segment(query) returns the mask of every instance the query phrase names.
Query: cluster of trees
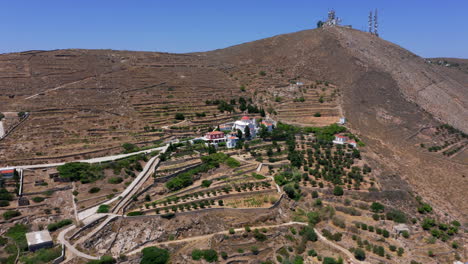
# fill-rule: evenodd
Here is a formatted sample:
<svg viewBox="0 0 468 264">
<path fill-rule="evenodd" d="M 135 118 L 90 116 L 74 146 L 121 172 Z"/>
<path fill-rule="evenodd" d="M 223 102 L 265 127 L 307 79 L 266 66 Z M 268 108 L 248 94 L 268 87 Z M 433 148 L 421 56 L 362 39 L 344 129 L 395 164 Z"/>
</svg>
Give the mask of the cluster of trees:
<svg viewBox="0 0 468 264">
<path fill-rule="evenodd" d="M 193 184 L 193 176 L 197 174 L 206 172 L 214 168 L 219 167 L 221 163 L 225 163 L 231 167 L 236 167 L 240 165 L 240 163 L 234 159 L 223 153 L 213 153 L 206 156 L 201 157 L 203 164 L 186 172 L 181 173 L 172 179 L 166 182 L 166 186 L 169 190 L 174 191 L 184 188 Z"/>
<path fill-rule="evenodd" d="M 163 210 L 167 213 L 171 210 L 175 213 L 175 212 L 180 211 L 195 209 L 195 210 L 199 208 L 202 209 L 215 205 L 216 201 L 214 200 L 201 200 L 203 201 L 187 203 L 184 204 L 174 205 L 170 207 L 162 208 L 157 208 L 155 212 L 157 213 L 155 214 L 160 214 L 162 209 Z M 224 206 L 224 201 L 222 200 L 218 200 L 217 202 L 219 206 Z"/>
<path fill-rule="evenodd" d="M 198 249 L 194 249 L 192 252 L 192 259 L 197 261 L 203 259 L 208 262 L 210 263 L 218 261 L 218 255 L 216 251 L 212 249 L 208 249 L 202 250 Z"/>
<path fill-rule="evenodd" d="M 72 181 L 80 181 L 83 183 L 87 183 L 92 182 L 103 177 L 103 170 L 101 166 L 87 163 L 75 162 L 71 162 L 57 167 L 60 177 L 68 179 Z"/>
<path fill-rule="evenodd" d="M 168 250 L 156 247 L 147 247 L 142 250 L 142 260 L 141 258 L 140 264 L 166 264 L 168 263 L 170 258 L 170 254 Z"/>
<path fill-rule="evenodd" d="M 8 220 L 21 215 L 22 214 L 18 211 L 12 210 L 8 210 L 3 213 L 3 218 L 6 220 Z"/>
<path fill-rule="evenodd" d="M 47 263 L 52 263 L 53 260 L 57 258 L 61 255 L 61 247 L 55 247 L 53 248 L 45 249 L 41 249 L 28 256 L 24 256 L 20 258 L 21 262 L 22 263 L 26 264 Z"/>
<path fill-rule="evenodd" d="M 104 169 L 112 169 L 115 175 L 121 174 L 122 169 L 124 169 L 126 174 L 133 177 L 135 177 L 134 170 L 138 171 L 142 171 L 143 169 L 139 161 L 148 161 L 148 157 L 144 154 L 139 154 L 127 158 L 116 161 L 103 164 L 91 164 L 87 163 L 75 162 L 67 163 L 63 165 L 57 167 L 60 177 L 69 179 L 72 181 L 79 181 L 84 184 L 88 183 L 93 182 L 104 177 Z M 124 144 L 123 147 L 128 150 L 134 150 L 133 144 Z M 113 180 L 119 181 L 117 178 Z"/>
<path fill-rule="evenodd" d="M 428 230 L 434 238 L 440 239 L 444 242 L 448 240 L 453 236 L 458 233 L 458 230 L 460 226 L 460 222 L 454 221 L 450 224 L 441 223 L 437 223 L 435 219 L 429 218 L 424 218 L 422 222 L 421 221 L 421 225 L 424 230 Z"/>
</svg>

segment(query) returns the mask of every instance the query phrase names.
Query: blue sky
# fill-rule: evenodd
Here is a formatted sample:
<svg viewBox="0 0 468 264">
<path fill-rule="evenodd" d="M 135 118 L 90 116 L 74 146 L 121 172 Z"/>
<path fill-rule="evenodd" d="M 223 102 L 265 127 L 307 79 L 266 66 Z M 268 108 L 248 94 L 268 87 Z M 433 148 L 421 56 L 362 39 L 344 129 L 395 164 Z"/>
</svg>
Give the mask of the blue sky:
<svg viewBox="0 0 468 264">
<path fill-rule="evenodd" d="M 398 44 L 423 57 L 455 57 L 468 58 L 468 20 L 466 19 L 468 8 L 468 0 L 393 0 L 389 1 L 375 0 L 235 0 L 228 1 L 222 0 L 135 0 L 131 1 L 111 0 L 0 0 L 0 53 L 38 49 L 45 50 L 67 48 L 116 49 L 174 52 L 186 52 L 212 50 L 279 34 L 314 28 L 318 20 L 325 18 L 329 9 L 334 8 L 345 24 L 350 24 L 357 29 L 367 29 L 367 17 L 370 9 L 379 8 L 380 32 L 382 38 Z"/>
</svg>

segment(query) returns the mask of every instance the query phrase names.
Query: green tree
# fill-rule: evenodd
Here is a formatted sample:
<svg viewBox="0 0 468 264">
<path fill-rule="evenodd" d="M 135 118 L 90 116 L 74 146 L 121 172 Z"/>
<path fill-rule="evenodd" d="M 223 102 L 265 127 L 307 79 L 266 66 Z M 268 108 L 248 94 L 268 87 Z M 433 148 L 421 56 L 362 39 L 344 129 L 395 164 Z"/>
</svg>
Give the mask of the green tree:
<svg viewBox="0 0 468 264">
<path fill-rule="evenodd" d="M 241 139 L 243 138 L 243 134 L 241 130 L 239 129 L 237 129 L 237 136 L 240 140 Z"/>
<path fill-rule="evenodd" d="M 361 261 L 365 260 L 366 256 L 365 251 L 360 248 L 358 248 L 354 250 L 354 255 L 356 259 Z"/>
<path fill-rule="evenodd" d="M 178 120 L 184 120 L 185 118 L 184 114 L 182 113 L 176 113 L 175 115 L 175 119 Z"/>
<path fill-rule="evenodd" d="M 244 130 L 244 134 L 246 139 L 249 139 L 251 136 L 250 127 L 248 126 L 246 126 Z"/>
<path fill-rule="evenodd" d="M 344 193 L 343 188 L 337 185 L 336 185 L 333 190 L 333 194 L 336 196 L 342 196 Z"/>
<path fill-rule="evenodd" d="M 168 263 L 170 256 L 170 255 L 168 250 L 156 247 L 147 247 L 142 250 L 142 254 L 143 254 L 142 258 L 140 262 L 142 264 L 164 264 Z"/>
<path fill-rule="evenodd" d="M 376 213 L 383 212 L 385 208 L 382 204 L 377 202 L 373 202 L 370 207 L 371 211 Z"/>
</svg>

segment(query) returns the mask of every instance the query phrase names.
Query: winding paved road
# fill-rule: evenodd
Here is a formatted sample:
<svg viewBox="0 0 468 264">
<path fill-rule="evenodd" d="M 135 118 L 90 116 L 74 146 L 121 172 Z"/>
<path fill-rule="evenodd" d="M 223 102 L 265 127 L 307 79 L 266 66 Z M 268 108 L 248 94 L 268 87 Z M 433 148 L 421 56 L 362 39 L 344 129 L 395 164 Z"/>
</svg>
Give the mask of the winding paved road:
<svg viewBox="0 0 468 264">
<path fill-rule="evenodd" d="M 113 161 L 124 158 L 143 153 L 147 154 L 154 151 L 160 151 L 164 149 L 167 149 L 167 146 L 162 146 L 164 147 L 153 148 L 136 152 L 115 155 L 82 160 L 75 161 L 73 162 L 93 163 L 97 163 L 104 162 Z M 37 169 L 53 167 L 54 167 L 66 164 L 63 162 L 61 163 L 37 164 L 33 165 L 27 165 L 15 166 L 15 168 L 20 169 Z"/>
</svg>

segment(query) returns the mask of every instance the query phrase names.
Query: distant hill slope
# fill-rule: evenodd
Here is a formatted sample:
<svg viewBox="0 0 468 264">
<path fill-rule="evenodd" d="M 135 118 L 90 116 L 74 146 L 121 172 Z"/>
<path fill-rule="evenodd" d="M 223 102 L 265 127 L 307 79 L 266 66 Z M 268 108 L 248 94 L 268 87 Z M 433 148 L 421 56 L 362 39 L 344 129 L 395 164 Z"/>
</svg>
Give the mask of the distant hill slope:
<svg viewBox="0 0 468 264">
<path fill-rule="evenodd" d="M 367 143 L 364 154 L 373 160 L 387 190 L 406 188 L 401 179 L 407 180 L 418 194 L 422 195 L 442 211 L 467 218 L 468 207 L 463 195 L 468 184 L 466 176 L 468 157 L 465 139 L 447 139 L 441 136 L 439 126 L 446 123 L 468 133 L 468 94 L 463 72 L 435 65 L 396 45 L 367 33 L 347 28 L 325 28 L 286 34 L 204 53 L 178 54 L 101 50 L 61 50 L 44 52 L 36 51 L 0 55 L 0 112 L 32 111 L 31 118 L 0 143 L 0 153 L 3 164 L 38 162 L 51 159 L 66 160 L 120 151 L 120 145 L 125 142 L 146 144 L 173 135 L 181 137 L 200 135 L 210 127 L 240 115 L 219 112 L 216 105 L 206 104 L 206 100 L 224 100 L 237 99 L 241 96 L 252 100 L 252 104 L 263 107 L 277 120 L 305 125 L 324 125 L 336 122 L 339 116 L 346 116 L 349 127 Z M 443 147 L 441 152 L 429 152 L 424 146 L 436 142 Z M 190 121 L 176 125 L 175 113 L 183 113 Z M 457 152 L 454 156 L 443 155 L 442 151 L 451 152 L 455 148 Z"/>
<path fill-rule="evenodd" d="M 345 28 L 326 28 L 328 29 L 309 30 L 277 36 L 206 53 L 206 57 L 215 57 L 225 62 L 238 64 L 243 66 L 252 64 L 261 65 L 267 65 L 271 68 L 277 67 L 286 68 L 292 75 L 320 79 L 329 80 L 344 86 L 351 85 L 364 76 L 378 72 L 387 73 L 388 77 L 395 81 L 399 91 L 403 94 L 406 99 L 415 103 L 441 121 L 468 132 L 468 95 L 466 87 L 454 80 L 420 57 L 394 44 L 361 31 Z M 379 89 L 378 85 L 373 89 Z"/>
</svg>

